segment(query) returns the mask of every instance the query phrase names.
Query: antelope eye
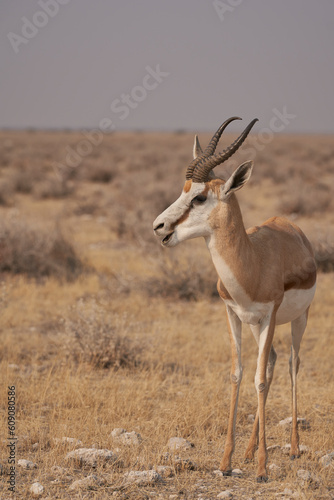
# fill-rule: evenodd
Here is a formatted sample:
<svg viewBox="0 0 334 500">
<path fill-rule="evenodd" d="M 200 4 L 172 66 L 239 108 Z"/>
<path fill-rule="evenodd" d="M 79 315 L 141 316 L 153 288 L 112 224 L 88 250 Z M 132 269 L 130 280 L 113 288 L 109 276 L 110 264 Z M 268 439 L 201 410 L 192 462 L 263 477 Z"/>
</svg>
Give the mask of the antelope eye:
<svg viewBox="0 0 334 500">
<path fill-rule="evenodd" d="M 200 204 L 205 202 L 207 198 L 207 197 L 203 195 L 199 195 L 197 196 L 191 201 L 191 205 L 194 205 L 192 204 L 196 203 Z"/>
</svg>

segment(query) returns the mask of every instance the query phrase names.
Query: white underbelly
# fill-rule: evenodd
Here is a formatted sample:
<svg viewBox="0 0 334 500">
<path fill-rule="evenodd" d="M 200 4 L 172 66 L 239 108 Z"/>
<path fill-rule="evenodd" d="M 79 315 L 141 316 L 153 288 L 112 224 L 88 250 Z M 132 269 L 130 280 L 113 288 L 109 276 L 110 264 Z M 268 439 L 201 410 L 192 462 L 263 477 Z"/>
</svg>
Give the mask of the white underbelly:
<svg viewBox="0 0 334 500">
<path fill-rule="evenodd" d="M 290 322 L 299 317 L 308 308 L 312 301 L 315 293 L 316 285 L 309 289 L 292 289 L 285 292 L 283 300 L 276 314 L 276 324 L 282 324 Z M 274 306 L 274 302 L 269 302 L 265 303 L 259 302 L 252 302 L 250 301 L 246 304 L 242 304 L 238 303 L 233 300 L 224 300 L 225 304 L 231 308 L 243 323 L 254 325 L 259 323 L 272 312 Z"/>
<path fill-rule="evenodd" d="M 299 317 L 310 305 L 313 299 L 315 293 L 316 287 L 316 283 L 312 288 L 308 289 L 291 289 L 285 292 L 283 300 L 277 312 L 276 317 L 276 324 L 282 324 L 290 322 Z"/>
</svg>

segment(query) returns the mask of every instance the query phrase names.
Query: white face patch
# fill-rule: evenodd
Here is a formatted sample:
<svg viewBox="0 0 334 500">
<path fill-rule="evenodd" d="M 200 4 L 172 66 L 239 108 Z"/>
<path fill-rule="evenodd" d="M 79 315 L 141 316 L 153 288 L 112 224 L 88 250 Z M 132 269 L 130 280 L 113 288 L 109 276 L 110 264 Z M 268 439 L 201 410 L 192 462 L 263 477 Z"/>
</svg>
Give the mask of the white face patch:
<svg viewBox="0 0 334 500">
<path fill-rule="evenodd" d="M 213 209 L 219 201 L 210 189 L 205 195 L 206 199 L 203 203 L 195 200 L 196 196 L 204 195 L 206 188 L 206 183 L 192 183 L 189 192 L 183 191 L 178 199 L 160 215 L 155 219 L 153 227 L 157 236 L 161 237 L 163 246 L 174 246 L 183 241 L 202 236 L 206 237 L 212 232 L 208 219 Z"/>
</svg>

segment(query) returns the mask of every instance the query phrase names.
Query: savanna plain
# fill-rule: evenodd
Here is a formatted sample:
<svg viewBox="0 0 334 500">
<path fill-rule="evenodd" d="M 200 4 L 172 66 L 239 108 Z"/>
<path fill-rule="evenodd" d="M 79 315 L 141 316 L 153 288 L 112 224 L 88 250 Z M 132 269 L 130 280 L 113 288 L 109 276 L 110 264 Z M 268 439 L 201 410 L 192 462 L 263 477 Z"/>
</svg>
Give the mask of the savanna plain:
<svg viewBox="0 0 334 500">
<path fill-rule="evenodd" d="M 243 161 L 255 158 L 252 180 L 237 193 L 246 226 L 257 225 L 273 215 L 285 215 L 300 226 L 313 244 L 318 266 L 318 287 L 301 347 L 298 395 L 302 456 L 292 462 L 284 451 L 290 437 L 290 427 L 278 423 L 292 414 L 288 361 L 290 354 L 290 325 L 277 327 L 274 342 L 278 357 L 266 411 L 269 482 L 256 484 L 256 464 L 243 461 L 256 409 L 254 381 L 257 351 L 250 329 L 244 325 L 242 353 L 244 373 L 240 394 L 233 468 L 241 470 L 228 478 L 216 474 L 224 446 L 230 398 L 230 348 L 224 306 L 216 291 L 216 274 L 204 241 L 190 240 L 173 249 L 163 249 L 153 235 L 152 221 L 180 195 L 186 168 L 192 158 L 193 135 L 180 131 L 173 133 L 117 132 L 103 136 L 101 144 L 83 148 L 88 139 L 81 132 L 1 131 L 0 136 L 0 333 L 1 455 L 0 498 L 32 498 L 31 485 L 38 481 L 43 487 L 38 497 L 53 499 L 213 499 L 227 489 L 235 499 L 277 498 L 334 499 L 334 460 L 320 460 L 334 451 L 333 325 L 334 321 L 334 144 L 332 136 L 277 135 L 265 145 L 253 133 L 235 157 L 215 170 L 224 177 Z M 16 474 L 15 495 L 8 491 L 8 387 L 16 386 L 15 434 Z M 80 448 L 112 451 L 89 464 L 67 455 Z M 174 451 L 168 444 L 171 437 L 183 438 L 193 445 Z M 223 148 L 236 137 L 228 134 L 223 137 Z M 211 136 L 200 134 L 201 143 L 205 145 Z M 152 471 L 140 477 L 133 472 Z"/>
</svg>

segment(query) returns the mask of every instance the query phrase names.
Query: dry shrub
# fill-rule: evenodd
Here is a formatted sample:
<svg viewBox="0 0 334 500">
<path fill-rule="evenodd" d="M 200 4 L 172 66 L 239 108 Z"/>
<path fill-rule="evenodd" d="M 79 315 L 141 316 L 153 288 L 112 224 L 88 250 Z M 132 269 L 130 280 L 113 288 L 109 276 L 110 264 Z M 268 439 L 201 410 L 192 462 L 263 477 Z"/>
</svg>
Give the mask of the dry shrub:
<svg viewBox="0 0 334 500">
<path fill-rule="evenodd" d="M 156 297 L 169 298 L 176 300 L 196 301 L 202 298 L 218 297 L 217 287 L 216 289 L 217 276 L 208 256 L 205 263 L 189 255 L 186 262 L 181 260 L 174 256 L 166 256 L 160 255 L 156 262 L 151 262 L 156 268 L 155 276 L 147 279 L 139 284 L 140 289 L 150 297 Z"/>
<path fill-rule="evenodd" d="M 58 178 L 55 176 L 49 176 L 41 182 L 37 184 L 34 190 L 35 197 L 41 199 L 48 199 L 53 198 L 57 199 L 61 198 L 65 198 L 73 194 L 74 190 L 74 184 L 69 180 L 67 176 Z"/>
<path fill-rule="evenodd" d="M 24 194 L 30 194 L 33 190 L 35 180 L 32 172 L 24 170 L 18 169 L 13 171 L 10 180 L 12 185 L 13 191 Z"/>
<path fill-rule="evenodd" d="M 120 240 L 137 244 L 139 240 L 147 244 L 156 247 L 158 242 L 154 236 L 152 226 L 154 219 L 177 199 L 182 189 L 182 184 L 183 178 L 181 175 L 177 178 L 168 179 L 167 185 L 162 181 L 155 181 L 151 172 L 144 170 L 139 175 L 119 176 L 113 184 L 114 190 L 114 195 L 110 199 L 106 208 L 113 215 L 110 219 L 110 226 L 112 231 L 115 232 Z"/>
<path fill-rule="evenodd" d="M 55 229 L 47 231 L 41 228 L 33 227 L 22 221 L 15 220 L 2 222 L 0 229 L 0 272 L 5 272 L 13 274 L 24 274 L 31 278 L 39 279 L 45 277 L 53 276 L 61 280 L 66 280 L 70 281 L 76 278 L 83 270 L 83 265 L 80 259 L 77 255 L 72 245 L 64 238 L 59 229 Z"/>
<path fill-rule="evenodd" d="M 95 368 L 111 368 L 116 370 L 120 368 L 133 368 L 140 365 L 140 361 L 139 356 L 143 347 L 139 347 L 139 342 L 130 337 L 138 326 L 129 322 L 125 316 L 107 314 L 103 308 L 99 306 L 94 302 L 88 303 L 80 299 L 70 318 L 65 320 L 65 331 L 66 335 L 63 345 L 67 357 L 72 359 L 77 363 L 85 362 L 91 365 Z"/>
<path fill-rule="evenodd" d="M 0 185 L 0 206 L 2 206 L 6 207 L 12 205 L 12 186 L 5 182 L 1 184 Z"/>
<path fill-rule="evenodd" d="M 112 216 L 110 219 L 110 229 L 116 234 L 119 241 L 128 244 L 132 244 L 139 245 L 139 247 L 150 247 L 157 248 L 157 242 L 153 232 L 152 225 L 153 219 L 152 214 L 152 210 L 150 210 L 143 204 L 137 211 L 132 210 L 128 210 L 123 206 L 114 206 L 112 209 Z"/>
<path fill-rule="evenodd" d="M 313 245 L 314 252 L 318 270 L 327 273 L 334 271 L 334 245 L 327 241 L 321 240 Z"/>
<path fill-rule="evenodd" d="M 288 185 L 278 204 L 277 209 L 282 213 L 289 214 L 293 213 L 306 216 L 310 216 L 316 212 L 325 212 L 330 206 L 332 197 L 330 188 L 326 185 L 321 183 L 314 185 L 307 185 L 301 184 L 300 180 L 294 178 Z"/>
<path fill-rule="evenodd" d="M 110 156 L 103 155 L 103 151 L 99 150 L 96 154 L 96 156 L 90 154 L 90 157 L 83 160 L 82 164 L 72 170 L 72 174 L 73 178 L 77 178 L 78 180 L 106 184 L 114 180 L 118 170 L 118 166 L 113 153 L 113 151 Z"/>
<path fill-rule="evenodd" d="M 265 152 L 258 152 L 255 161 L 255 166 L 253 170 L 252 177 L 252 181 L 256 183 L 260 183 L 265 178 L 274 180 L 272 181 L 278 184 L 285 183 L 287 178 L 287 173 L 286 169 L 282 169 L 282 165 L 278 165 L 276 158 Z"/>
<path fill-rule="evenodd" d="M 147 245 L 141 246 L 142 241 L 138 240 L 136 252 L 141 254 L 149 263 L 150 277 L 138 276 L 125 272 L 114 272 L 107 275 L 99 274 L 100 288 L 107 292 L 111 299 L 117 295 L 129 296 L 133 293 L 139 293 L 150 298 L 161 298 L 173 301 L 197 301 L 201 300 L 219 298 L 217 290 L 217 275 L 208 253 L 201 258 L 201 253 L 196 252 L 187 254 L 184 248 L 177 252 L 168 254 L 161 250 L 155 241 L 155 247 L 151 246 L 149 254 Z"/>
<path fill-rule="evenodd" d="M 84 176 L 85 180 L 92 182 L 99 183 L 107 183 L 111 182 L 114 178 L 115 174 L 114 173 L 111 169 L 106 167 L 101 166 L 99 167 L 94 167 L 90 169 L 86 169 L 85 175 Z"/>
</svg>

